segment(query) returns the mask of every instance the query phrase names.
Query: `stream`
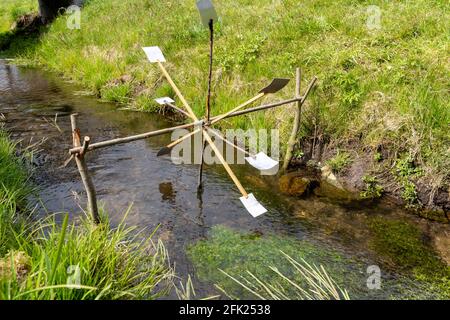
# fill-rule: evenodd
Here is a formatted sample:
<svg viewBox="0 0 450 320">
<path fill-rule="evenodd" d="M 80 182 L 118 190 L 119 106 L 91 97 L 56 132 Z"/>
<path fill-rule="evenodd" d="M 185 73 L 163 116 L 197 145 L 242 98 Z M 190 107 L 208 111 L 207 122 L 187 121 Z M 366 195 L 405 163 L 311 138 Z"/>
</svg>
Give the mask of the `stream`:
<svg viewBox="0 0 450 320">
<path fill-rule="evenodd" d="M 401 276 L 384 257 L 380 256 L 370 246 L 371 233 L 367 226 L 367 220 L 374 216 L 381 216 L 386 219 L 400 219 L 409 221 L 418 226 L 433 247 L 442 255 L 449 254 L 443 248 L 448 242 L 450 231 L 448 225 L 421 219 L 388 202 L 384 201 L 369 205 L 339 201 L 315 195 L 299 198 L 289 197 L 279 192 L 276 177 L 264 177 L 248 165 L 232 166 L 245 186 L 268 209 L 268 213 L 255 219 L 245 210 L 239 200 L 240 194 L 221 166 L 205 166 L 204 177 L 205 189 L 201 200 L 196 193 L 198 165 L 174 165 L 168 157 L 156 157 L 158 150 L 170 142 L 170 134 L 144 140 L 102 149 L 89 153 L 87 159 L 101 206 L 105 208 L 113 225 L 120 223 L 127 209 L 133 205 L 126 220 L 126 224 L 147 229 L 149 234 L 159 226 L 156 236 L 164 241 L 178 275 L 184 279 L 189 275 L 195 275 L 195 268 L 186 255 L 186 247 L 202 239 L 208 239 L 211 227 L 221 225 L 238 230 L 287 236 L 309 241 L 319 247 L 332 248 L 351 258 L 359 261 L 366 267 L 374 263 L 380 266 L 384 277 L 394 279 Z M 0 60 L 0 112 L 5 118 L 6 127 L 14 140 L 21 142 L 22 147 L 35 144 L 33 159 L 35 170 L 34 179 L 39 188 L 38 215 L 44 216 L 50 213 L 69 212 L 71 219 L 79 219 L 86 200 L 80 177 L 73 162 L 66 167 L 61 167 L 67 158 L 72 143 L 69 114 L 78 113 L 78 122 L 82 135 L 89 135 L 94 142 L 141 133 L 173 126 L 172 122 L 162 115 L 123 110 L 117 105 L 101 102 L 94 97 L 88 95 L 72 83 L 66 82 L 57 76 L 38 69 L 18 67 L 11 63 Z M 216 294 L 213 284 L 194 278 L 197 294 L 201 297 Z M 361 297 L 386 298 L 392 293 L 389 287 L 367 293 L 365 283 L 361 283 Z M 359 272 L 364 276 L 365 269 L 349 268 L 348 272 Z M 411 283 L 411 290 L 418 290 Z"/>
</svg>

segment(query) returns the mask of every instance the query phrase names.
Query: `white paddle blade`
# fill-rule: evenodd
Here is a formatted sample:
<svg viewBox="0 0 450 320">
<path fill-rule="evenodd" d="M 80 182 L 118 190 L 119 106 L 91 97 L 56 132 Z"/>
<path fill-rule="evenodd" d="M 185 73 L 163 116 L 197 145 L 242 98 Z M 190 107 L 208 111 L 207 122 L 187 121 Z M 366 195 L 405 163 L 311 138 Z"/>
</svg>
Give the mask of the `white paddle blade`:
<svg viewBox="0 0 450 320">
<path fill-rule="evenodd" d="M 218 18 L 216 11 L 211 1 L 212 0 L 201 0 L 197 1 L 197 7 L 200 13 L 203 25 L 207 27 L 209 26 L 210 19 L 214 21 L 212 22 L 216 22 Z"/>
<path fill-rule="evenodd" d="M 166 62 L 165 58 L 160 48 L 156 46 L 152 46 L 154 47 L 144 47 L 142 48 L 144 51 L 148 59 L 151 63 L 162 62 Z"/>
<path fill-rule="evenodd" d="M 256 155 L 256 156 L 252 157 L 252 156 L 244 158 L 248 161 L 248 163 L 257 169 L 263 171 L 270 170 L 279 164 L 278 163 L 278 162 L 269 157 L 265 154 L 265 153 L 261 152 Z"/>
<path fill-rule="evenodd" d="M 247 198 L 246 199 L 243 195 L 240 199 L 244 206 L 251 215 L 255 218 L 267 212 L 267 211 L 256 199 L 253 194 L 249 194 Z"/>
<path fill-rule="evenodd" d="M 161 98 L 155 99 L 156 102 L 160 105 L 165 105 L 169 103 L 174 103 L 175 101 L 169 97 L 163 97 Z"/>
</svg>

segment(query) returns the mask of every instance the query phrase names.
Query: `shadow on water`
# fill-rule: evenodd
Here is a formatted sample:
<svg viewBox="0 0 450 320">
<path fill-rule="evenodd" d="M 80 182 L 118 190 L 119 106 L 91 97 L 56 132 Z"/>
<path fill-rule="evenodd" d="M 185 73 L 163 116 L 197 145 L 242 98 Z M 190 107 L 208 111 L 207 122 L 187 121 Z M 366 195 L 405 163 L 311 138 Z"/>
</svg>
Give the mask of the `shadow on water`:
<svg viewBox="0 0 450 320">
<path fill-rule="evenodd" d="M 344 204 L 331 201 L 325 197 L 311 196 L 304 198 L 287 197 L 278 192 L 277 179 L 260 177 L 256 171 L 245 166 L 234 166 L 237 174 L 270 212 L 255 220 L 242 207 L 239 199 L 239 193 L 220 166 L 206 166 L 204 173 L 205 190 L 199 195 L 196 190 L 198 169 L 196 165 L 174 165 L 168 157 L 156 157 L 160 147 L 170 143 L 170 134 L 124 145 L 119 145 L 89 153 L 88 164 L 92 171 L 100 202 L 107 211 L 113 224 L 120 222 L 129 205 L 134 205 L 126 223 L 145 228 L 151 231 L 160 225 L 157 236 L 164 241 L 180 275 L 195 274 L 194 267 L 185 254 L 187 246 L 201 239 L 207 239 L 212 228 L 218 225 L 263 235 L 272 234 L 293 237 L 300 240 L 306 240 L 318 247 L 332 248 L 353 259 L 360 261 L 365 268 L 370 264 L 380 264 L 391 270 L 388 263 L 370 247 L 371 232 L 367 224 L 373 216 L 382 216 L 388 219 L 404 219 L 415 222 L 430 239 L 431 245 L 437 245 L 433 239 L 440 238 L 446 243 L 448 236 L 448 226 L 417 219 L 407 215 L 395 206 L 385 203 L 369 206 Z M 65 168 L 60 167 L 67 158 L 67 151 L 71 145 L 70 120 L 68 116 L 74 112 L 79 113 L 79 124 L 82 134 L 89 135 L 94 142 L 169 127 L 172 123 L 160 115 L 118 110 L 117 106 L 100 102 L 92 97 L 84 96 L 72 85 L 36 69 L 22 69 L 0 61 L 0 112 L 6 117 L 6 126 L 15 140 L 20 140 L 23 146 L 40 142 L 33 160 L 36 167 L 35 181 L 39 184 L 39 195 L 44 207 L 39 211 L 42 215 L 51 212 L 69 212 L 74 219 L 80 216 L 80 208 L 85 202 L 85 195 L 76 169 L 72 164 Z M 197 282 L 196 287 L 200 297 L 216 292 L 210 283 Z M 390 292 L 382 292 L 381 296 L 388 296 Z"/>
</svg>

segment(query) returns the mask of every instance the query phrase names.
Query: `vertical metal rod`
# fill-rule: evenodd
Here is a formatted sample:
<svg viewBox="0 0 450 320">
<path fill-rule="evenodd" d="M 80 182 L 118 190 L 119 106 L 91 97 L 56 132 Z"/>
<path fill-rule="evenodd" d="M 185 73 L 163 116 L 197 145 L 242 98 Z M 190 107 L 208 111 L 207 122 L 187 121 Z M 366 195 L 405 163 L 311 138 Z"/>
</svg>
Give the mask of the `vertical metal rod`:
<svg viewBox="0 0 450 320">
<path fill-rule="evenodd" d="M 212 80 L 213 58 L 214 35 L 213 19 L 209 20 L 210 42 L 210 53 L 209 66 L 208 89 L 206 105 L 206 114 L 207 124 L 210 120 L 211 110 L 211 92 Z M 199 170 L 198 185 L 198 189 L 201 190 L 202 188 L 202 180 L 204 161 L 204 153 L 206 146 L 206 142 L 203 137 L 203 130 L 202 133 L 202 140 L 203 144 L 201 157 L 201 161 Z"/>
<path fill-rule="evenodd" d="M 209 72 L 208 90 L 207 99 L 207 105 L 206 116 L 208 123 L 210 119 L 211 105 L 211 90 L 212 82 L 213 56 L 214 36 L 214 32 L 213 21 L 212 18 L 209 22 L 210 36 L 210 51 Z"/>
<path fill-rule="evenodd" d="M 88 168 L 84 156 L 86 155 L 83 153 L 75 154 L 75 160 L 84 186 L 86 191 L 88 202 L 88 211 L 92 219 L 95 224 L 100 224 L 100 219 L 97 204 L 96 193 L 94 185 L 88 170 Z M 73 143 L 74 147 L 81 147 L 80 131 L 77 126 L 76 118 L 77 114 L 71 114 L 70 119 L 71 119 L 72 133 Z M 83 150 L 87 150 L 90 140 L 88 137 L 84 139 L 84 143 Z"/>
<path fill-rule="evenodd" d="M 201 162 L 199 167 L 198 184 L 198 191 L 202 191 L 203 189 L 203 183 L 202 179 L 204 163 L 204 154 L 206 147 L 207 142 L 206 141 L 204 138 L 203 131 L 201 133 L 203 146 L 202 147 Z"/>
</svg>

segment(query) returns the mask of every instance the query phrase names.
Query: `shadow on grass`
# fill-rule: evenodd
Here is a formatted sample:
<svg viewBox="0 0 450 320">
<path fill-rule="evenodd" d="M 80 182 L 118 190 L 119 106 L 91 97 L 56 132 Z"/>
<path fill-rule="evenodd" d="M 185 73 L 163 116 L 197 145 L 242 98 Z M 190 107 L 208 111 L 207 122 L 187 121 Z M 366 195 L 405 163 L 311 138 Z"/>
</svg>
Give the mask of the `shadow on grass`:
<svg viewBox="0 0 450 320">
<path fill-rule="evenodd" d="M 37 13 L 29 13 L 18 18 L 14 24 L 10 31 L 0 33 L 0 56 L 4 58 L 14 58 L 20 56 L 21 53 L 32 50 L 39 43 L 41 36 L 47 32 L 48 27 L 42 23 L 41 19 Z"/>
</svg>

